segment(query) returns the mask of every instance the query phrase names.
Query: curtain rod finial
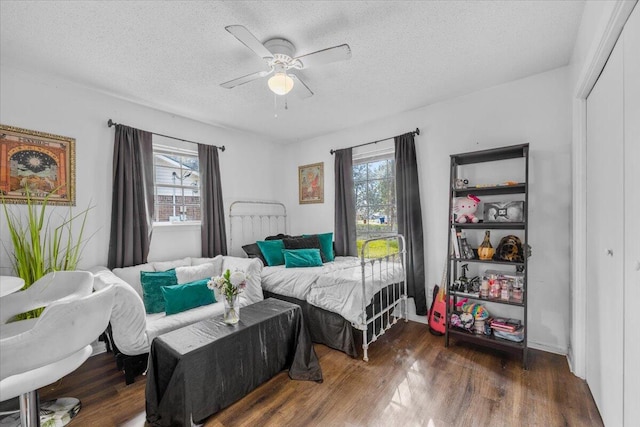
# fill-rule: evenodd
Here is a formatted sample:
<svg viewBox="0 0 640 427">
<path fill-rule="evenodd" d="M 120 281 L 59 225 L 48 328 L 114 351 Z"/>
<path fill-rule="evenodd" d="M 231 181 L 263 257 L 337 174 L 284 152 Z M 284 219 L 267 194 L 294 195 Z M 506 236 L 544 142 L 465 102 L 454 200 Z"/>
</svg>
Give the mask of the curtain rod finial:
<svg viewBox="0 0 640 427">
<path fill-rule="evenodd" d="M 226 149 L 226 148 L 224 145 L 220 147 L 218 147 L 223 153 Z"/>
<path fill-rule="evenodd" d="M 111 127 L 115 125 L 115 123 L 111 120 L 113 119 L 108 119 L 108 127 Z"/>
<path fill-rule="evenodd" d="M 420 131 L 419 128 L 416 128 L 415 134 L 418 135 L 420 135 Z"/>
<path fill-rule="evenodd" d="M 330 153 L 332 156 L 335 152 L 335 150 L 331 149 L 330 152 Z"/>
</svg>

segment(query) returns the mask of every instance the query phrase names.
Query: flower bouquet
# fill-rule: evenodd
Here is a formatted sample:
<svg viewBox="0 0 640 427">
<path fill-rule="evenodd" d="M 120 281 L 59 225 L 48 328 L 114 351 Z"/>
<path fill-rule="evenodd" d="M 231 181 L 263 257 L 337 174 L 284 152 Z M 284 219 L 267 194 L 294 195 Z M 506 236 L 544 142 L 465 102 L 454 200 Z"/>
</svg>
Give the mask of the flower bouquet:
<svg viewBox="0 0 640 427">
<path fill-rule="evenodd" d="M 224 322 L 230 324 L 236 324 L 239 320 L 239 305 L 238 296 L 246 286 L 246 276 L 243 272 L 237 271 L 232 274 L 228 268 L 222 276 L 216 276 L 211 278 L 207 284 L 208 288 L 214 291 L 219 295 L 221 295 L 224 299 L 225 310 L 224 315 Z"/>
</svg>

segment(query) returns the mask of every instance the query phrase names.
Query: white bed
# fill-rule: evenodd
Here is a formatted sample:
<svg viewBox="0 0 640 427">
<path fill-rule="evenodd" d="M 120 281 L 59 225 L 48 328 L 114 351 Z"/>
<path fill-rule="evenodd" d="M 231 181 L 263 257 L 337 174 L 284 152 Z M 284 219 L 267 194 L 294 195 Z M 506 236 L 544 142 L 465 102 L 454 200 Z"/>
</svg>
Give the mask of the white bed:
<svg viewBox="0 0 640 427">
<path fill-rule="evenodd" d="M 265 297 L 275 297 L 298 303 L 302 306 L 313 340 L 354 355 L 355 344 L 352 329 L 362 331 L 363 360 L 368 361 L 368 346 L 401 318 L 407 319 L 407 296 L 404 266 L 405 260 L 405 245 L 403 236 L 393 235 L 364 242 L 360 257 L 336 257 L 334 261 L 325 263 L 321 267 L 291 268 L 276 266 L 263 268 L 261 282 Z M 286 234 L 286 210 L 283 204 L 275 202 L 262 202 L 241 201 L 232 203 L 230 210 L 231 254 L 241 256 L 242 252 L 237 250 L 243 245 L 264 239 L 267 235 Z M 380 247 L 380 240 L 387 249 L 383 255 L 369 258 L 369 248 L 376 244 Z M 263 225 L 268 227 L 262 231 Z"/>
<path fill-rule="evenodd" d="M 287 268 L 283 265 L 270 267 L 266 265 L 263 269 L 262 278 L 262 285 L 263 289 L 274 293 L 305 300 L 313 284 L 322 276 L 328 275 L 336 271 L 349 267 L 360 266 L 359 259 L 354 257 L 336 257 L 333 262 L 324 263 L 322 267 L 294 268 Z"/>
</svg>

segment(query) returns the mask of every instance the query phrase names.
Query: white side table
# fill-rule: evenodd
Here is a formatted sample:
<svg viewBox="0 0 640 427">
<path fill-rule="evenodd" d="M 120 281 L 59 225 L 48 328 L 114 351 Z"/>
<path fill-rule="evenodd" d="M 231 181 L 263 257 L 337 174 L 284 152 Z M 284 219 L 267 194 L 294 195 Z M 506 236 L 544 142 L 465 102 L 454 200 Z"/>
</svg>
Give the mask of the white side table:
<svg viewBox="0 0 640 427">
<path fill-rule="evenodd" d="M 24 286 L 24 280 L 21 278 L 13 276 L 0 276 L 0 297 L 2 297 L 17 291 Z"/>
</svg>

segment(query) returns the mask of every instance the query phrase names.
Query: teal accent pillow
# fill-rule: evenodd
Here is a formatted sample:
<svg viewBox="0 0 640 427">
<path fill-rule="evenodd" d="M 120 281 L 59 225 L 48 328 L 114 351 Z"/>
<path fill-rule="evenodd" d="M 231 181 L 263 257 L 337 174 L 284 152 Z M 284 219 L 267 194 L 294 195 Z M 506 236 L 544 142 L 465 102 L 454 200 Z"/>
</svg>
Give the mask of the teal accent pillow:
<svg viewBox="0 0 640 427">
<path fill-rule="evenodd" d="M 282 252 L 284 248 L 284 244 L 282 240 L 269 240 L 265 241 L 257 241 L 256 243 L 259 247 L 266 261 L 268 266 L 274 266 L 286 264 L 285 263 L 284 257 Z"/>
<path fill-rule="evenodd" d="M 143 292 L 143 301 L 145 308 L 147 314 L 159 313 L 165 311 L 165 303 L 161 288 L 164 286 L 173 286 L 177 285 L 177 281 L 175 269 L 158 272 L 140 272 L 141 283 Z"/>
<path fill-rule="evenodd" d="M 184 284 L 172 286 L 164 286 L 160 288 L 163 295 L 166 315 L 170 315 L 178 313 L 201 306 L 211 304 L 216 302 L 213 291 L 207 287 L 208 278 Z"/>
<path fill-rule="evenodd" d="M 282 251 L 284 258 L 286 268 L 303 267 L 311 267 L 322 266 L 323 264 L 319 249 L 285 249 Z"/>
<path fill-rule="evenodd" d="M 323 259 L 327 262 L 334 261 L 335 257 L 333 246 L 333 232 L 328 232 L 330 233 L 317 234 L 318 238 L 320 242 L 320 247 L 322 254 Z M 303 235 L 305 238 L 311 235 Z"/>
</svg>

